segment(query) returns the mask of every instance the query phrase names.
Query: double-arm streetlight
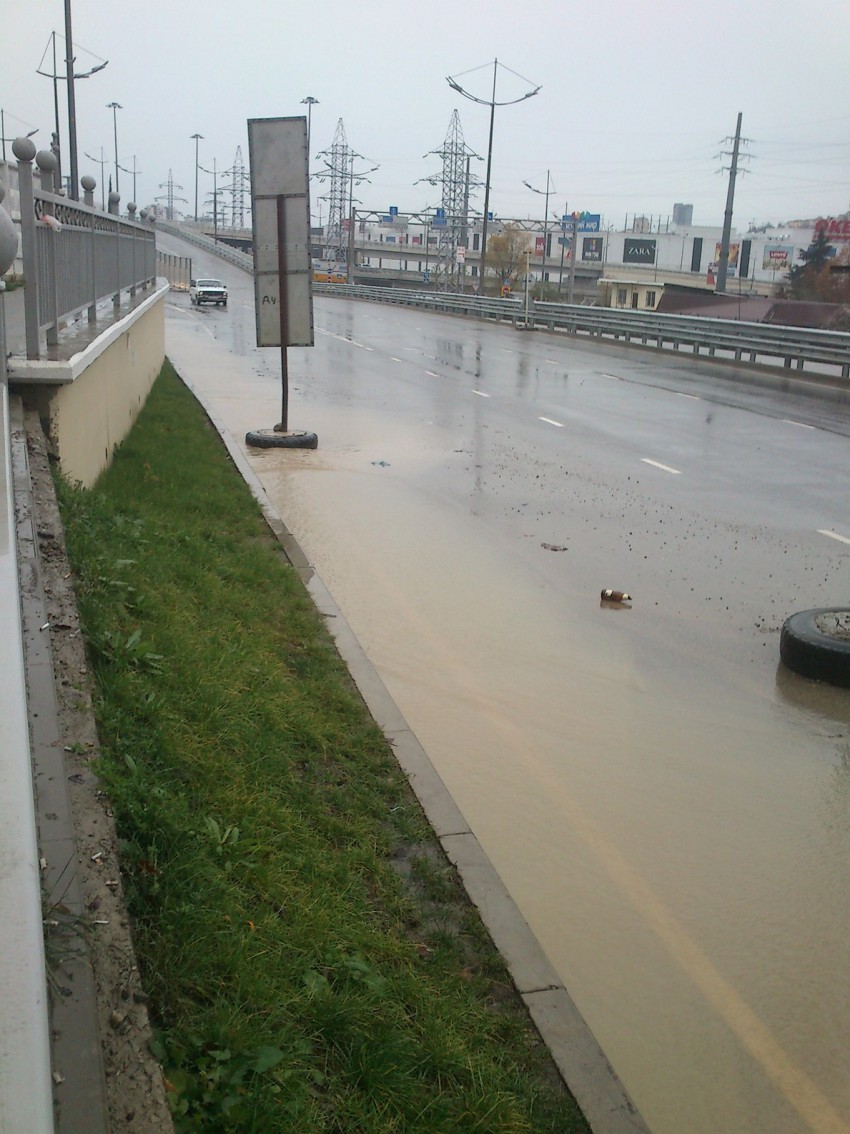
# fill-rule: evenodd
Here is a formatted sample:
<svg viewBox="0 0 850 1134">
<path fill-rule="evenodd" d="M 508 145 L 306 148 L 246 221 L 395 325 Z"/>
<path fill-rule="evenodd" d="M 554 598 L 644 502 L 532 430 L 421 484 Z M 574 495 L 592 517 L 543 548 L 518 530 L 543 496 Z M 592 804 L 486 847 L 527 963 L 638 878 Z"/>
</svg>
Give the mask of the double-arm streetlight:
<svg viewBox="0 0 850 1134">
<path fill-rule="evenodd" d="M 548 207 L 550 192 L 555 188 L 550 185 L 550 171 L 547 170 L 545 191 L 535 188 L 527 181 L 523 181 L 523 185 L 530 190 L 545 197 L 544 214 L 543 241 L 541 275 L 541 299 L 545 297 L 545 272 L 546 264 L 548 224 Z"/>
<path fill-rule="evenodd" d="M 113 110 L 114 150 L 115 178 L 115 192 L 119 193 L 119 178 L 118 173 L 119 169 L 118 162 L 117 129 L 117 109 L 123 109 L 122 105 L 114 101 L 106 105 L 110 108 Z"/>
<path fill-rule="evenodd" d="M 57 34 L 54 30 L 51 34 L 52 54 L 52 73 L 41 69 L 49 48 L 45 47 L 40 66 L 36 70 L 37 74 L 52 79 L 53 85 L 56 155 L 57 159 L 56 184 L 62 186 L 60 133 L 58 95 L 58 81 L 63 79 L 68 82 L 68 75 L 64 76 L 60 75 L 57 69 L 56 42 Z M 79 73 L 73 72 L 72 65 L 69 86 L 69 108 L 71 101 L 71 91 L 73 84 L 73 80 L 86 79 L 107 67 L 108 61 L 102 60 L 86 72 Z M 72 139 L 69 149 L 73 149 L 71 165 L 76 165 L 75 139 Z M 73 191 L 70 195 L 74 197 Z"/>
<path fill-rule="evenodd" d="M 498 60 L 494 58 L 492 94 L 489 100 L 481 98 L 464 89 L 453 77 L 447 75 L 447 81 L 454 90 L 474 102 L 490 107 L 490 118 L 483 222 L 482 228 L 481 267 L 479 279 L 478 292 L 482 293 L 484 274 L 486 267 L 486 249 L 489 214 L 489 203 L 495 107 L 515 104 L 536 95 L 542 87 L 538 85 L 518 98 L 499 102 L 496 98 L 497 73 L 499 65 Z M 524 82 L 529 82 L 517 73 L 510 71 Z M 505 70 L 509 70 L 502 65 Z"/>
<path fill-rule="evenodd" d="M 204 136 L 197 133 L 190 136 L 195 142 L 195 184 L 194 207 L 194 220 L 196 224 L 198 220 L 198 182 L 199 160 L 198 150 L 199 140 L 203 140 Z"/>
</svg>

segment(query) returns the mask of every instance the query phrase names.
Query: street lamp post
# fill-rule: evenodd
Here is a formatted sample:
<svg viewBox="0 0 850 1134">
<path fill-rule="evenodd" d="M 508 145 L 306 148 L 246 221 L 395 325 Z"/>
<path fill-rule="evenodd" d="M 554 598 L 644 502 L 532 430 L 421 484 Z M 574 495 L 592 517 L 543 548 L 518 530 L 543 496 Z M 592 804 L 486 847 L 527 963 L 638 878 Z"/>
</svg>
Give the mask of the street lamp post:
<svg viewBox="0 0 850 1134">
<path fill-rule="evenodd" d="M 518 98 L 501 102 L 496 101 L 496 93 L 498 60 L 494 58 L 492 94 L 489 100 L 479 98 L 466 90 L 452 76 L 447 76 L 447 81 L 452 88 L 465 97 L 479 104 L 490 107 L 490 118 L 483 221 L 482 228 L 482 242 L 480 262 L 481 268 L 479 278 L 478 293 L 482 293 L 483 287 L 484 273 L 486 269 L 486 249 L 489 214 L 489 202 L 491 178 L 492 150 L 495 107 L 515 104 L 536 95 L 542 87 L 538 86 Z"/>
<path fill-rule="evenodd" d="M 218 220 L 218 216 L 217 199 L 218 195 L 217 184 L 217 167 L 216 160 L 214 157 L 213 162 L 213 169 L 209 170 L 204 167 L 198 167 L 203 171 L 212 175 L 214 180 L 213 199 L 214 240 L 217 240 Z"/>
<path fill-rule="evenodd" d="M 67 99 L 69 128 L 70 170 L 70 196 L 72 200 L 79 201 L 78 163 L 75 96 L 74 81 L 74 62 L 72 42 L 72 23 L 71 0 L 65 0 L 64 7 L 65 26 Z"/>
<path fill-rule="evenodd" d="M 101 188 L 101 211 L 105 211 L 105 181 L 104 170 L 106 162 L 104 155 L 103 147 L 101 145 L 101 157 L 97 158 L 85 152 L 86 157 L 100 166 L 101 172 L 100 180 Z"/>
<path fill-rule="evenodd" d="M 115 178 L 115 192 L 119 193 L 118 160 L 117 131 L 117 109 L 124 109 L 121 105 L 114 101 L 106 105 L 110 108 L 113 110 L 114 150 Z"/>
<path fill-rule="evenodd" d="M 66 77 L 60 75 L 57 68 L 56 41 L 57 33 L 52 31 L 50 41 L 43 54 L 40 66 L 36 69 L 36 73 L 52 80 L 53 86 L 55 137 L 55 146 L 51 147 L 57 158 L 57 169 L 55 175 L 55 182 L 57 186 L 61 186 L 63 182 L 61 167 L 61 156 L 58 91 L 58 82 Z M 86 72 L 73 74 L 73 80 L 86 79 L 107 67 L 108 61 L 103 60 Z M 42 67 L 49 48 L 52 48 L 52 71 L 43 70 Z"/>
<path fill-rule="evenodd" d="M 558 301 L 561 302 L 566 240 L 566 225 L 568 202 L 565 200 L 564 212 L 561 222 L 561 233 L 560 240 L 561 248 L 558 287 Z"/>
<path fill-rule="evenodd" d="M 522 181 L 525 187 L 534 192 L 545 197 L 544 212 L 543 241 L 541 273 L 541 289 L 540 298 L 545 300 L 545 287 L 546 247 L 548 231 L 548 206 L 550 191 L 550 171 L 547 169 L 546 187 L 545 191 L 537 189 L 531 185 L 528 181 Z"/>
<path fill-rule="evenodd" d="M 5 117 L 3 109 L 0 107 L 0 142 L 2 145 L 2 162 L 7 162 L 5 141 L 14 141 L 19 135 L 5 136 Z M 40 131 L 36 128 L 27 133 L 24 137 L 31 138 Z"/>
<path fill-rule="evenodd" d="M 571 253 L 568 293 L 568 304 L 572 304 L 574 300 L 575 274 L 576 270 L 577 250 L 578 224 L 578 213 L 574 211 L 572 219 L 573 223 L 572 228 Z"/>
<path fill-rule="evenodd" d="M 199 162 L 198 151 L 199 141 L 205 138 L 198 133 L 194 133 L 191 137 L 195 142 L 195 185 L 194 208 L 194 222 L 198 223 L 198 180 Z"/>
<path fill-rule="evenodd" d="M 137 203 L 136 188 L 136 177 L 142 172 L 136 168 L 136 155 L 133 155 L 133 167 L 131 170 L 119 165 L 118 168 L 127 173 L 131 174 L 133 178 L 133 192 L 132 199 L 133 203 Z"/>
<path fill-rule="evenodd" d="M 308 96 L 300 101 L 302 104 L 306 104 L 308 108 L 307 114 L 308 120 L 307 140 L 308 160 L 309 163 L 311 131 L 311 114 L 313 105 L 317 105 L 320 101 L 312 96 Z"/>
</svg>

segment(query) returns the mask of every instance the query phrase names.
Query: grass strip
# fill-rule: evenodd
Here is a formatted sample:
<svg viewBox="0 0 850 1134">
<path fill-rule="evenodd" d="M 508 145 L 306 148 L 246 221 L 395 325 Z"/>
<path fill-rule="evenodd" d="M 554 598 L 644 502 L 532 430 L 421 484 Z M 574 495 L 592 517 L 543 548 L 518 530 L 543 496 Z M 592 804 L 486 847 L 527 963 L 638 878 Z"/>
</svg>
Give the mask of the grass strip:
<svg viewBox="0 0 850 1134">
<path fill-rule="evenodd" d="M 179 1131 L 322 1134 L 516 1134 L 588 1130 L 515 993 L 499 957 L 445 858 L 382 734 L 362 703 L 324 625 L 198 403 L 167 362 L 136 424 L 93 490 L 56 483 L 94 681 L 101 752 L 97 768 L 114 808 L 134 937 Z"/>
</svg>

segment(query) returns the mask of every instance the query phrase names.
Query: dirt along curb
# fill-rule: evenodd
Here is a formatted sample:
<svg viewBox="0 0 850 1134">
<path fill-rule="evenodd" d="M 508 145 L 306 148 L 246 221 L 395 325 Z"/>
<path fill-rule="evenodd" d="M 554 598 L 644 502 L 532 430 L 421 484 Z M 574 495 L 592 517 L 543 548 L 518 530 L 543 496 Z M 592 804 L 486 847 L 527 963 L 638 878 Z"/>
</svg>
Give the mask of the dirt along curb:
<svg viewBox="0 0 850 1134">
<path fill-rule="evenodd" d="M 99 751 L 91 699 L 91 684 L 45 438 L 37 415 L 17 405 L 13 433 L 15 506 L 28 705 L 45 912 L 55 1124 L 57 1134 L 166 1134 L 173 1129 L 161 1068 L 149 1050 L 151 1030 L 124 902 L 114 825 L 108 803 L 90 766 Z"/>
</svg>

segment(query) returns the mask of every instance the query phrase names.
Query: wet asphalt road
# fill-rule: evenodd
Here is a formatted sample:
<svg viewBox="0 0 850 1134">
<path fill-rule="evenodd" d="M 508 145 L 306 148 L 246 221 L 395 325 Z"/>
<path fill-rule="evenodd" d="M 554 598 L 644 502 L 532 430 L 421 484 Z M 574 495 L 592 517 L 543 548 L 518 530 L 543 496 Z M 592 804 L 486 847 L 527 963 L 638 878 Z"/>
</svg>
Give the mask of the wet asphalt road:
<svg viewBox="0 0 850 1134">
<path fill-rule="evenodd" d="M 254 451 L 253 465 L 278 509 L 322 576 L 499 870 L 652 1129 L 658 1133 L 850 1131 L 846 1052 L 850 1043 L 850 874 L 850 695 L 787 674 L 778 662 L 778 635 L 784 617 L 798 609 L 850 602 L 850 411 L 846 405 L 721 376 L 682 357 L 568 343 L 553 336 L 374 305 L 317 299 L 315 349 L 290 351 L 290 427 L 319 433 L 317 452 Z M 165 236 L 165 249 L 193 255 L 198 271 L 223 276 L 230 284 L 230 308 L 193 310 L 183 295 L 169 300 L 167 353 L 237 437 L 280 420 L 279 352 L 255 349 L 250 278 Z M 601 607 L 598 592 L 607 585 L 633 593 L 631 606 Z"/>
</svg>

